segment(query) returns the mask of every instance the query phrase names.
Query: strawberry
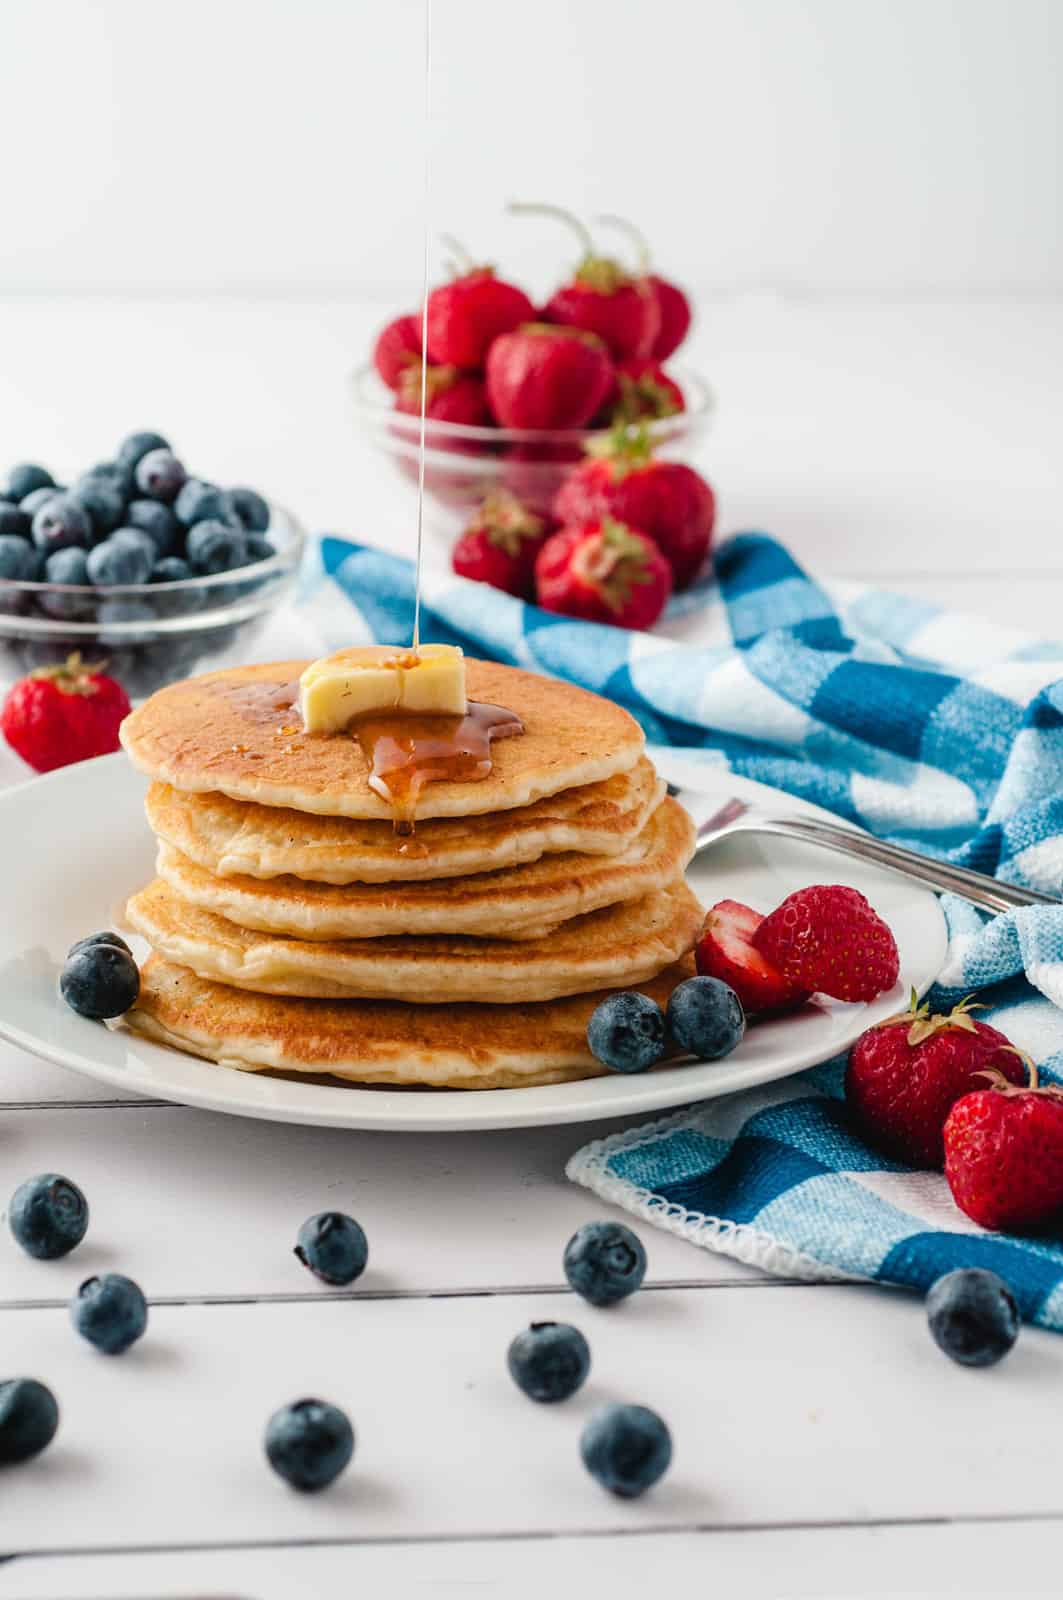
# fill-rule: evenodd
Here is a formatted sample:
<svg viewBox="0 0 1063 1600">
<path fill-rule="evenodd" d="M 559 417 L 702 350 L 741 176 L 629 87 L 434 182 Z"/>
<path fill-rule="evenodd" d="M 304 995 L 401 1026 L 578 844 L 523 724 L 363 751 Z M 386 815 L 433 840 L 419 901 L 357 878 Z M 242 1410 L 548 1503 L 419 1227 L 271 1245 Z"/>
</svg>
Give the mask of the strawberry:
<svg viewBox="0 0 1063 1600">
<path fill-rule="evenodd" d="M 581 444 L 548 441 L 509 445 L 503 452 L 502 480 L 506 489 L 523 502 L 530 510 L 554 523 L 552 508 L 554 499 L 567 471 L 583 457 Z"/>
<path fill-rule="evenodd" d="M 988 1070 L 989 1087 L 974 1090 L 955 1102 L 943 1128 L 945 1173 L 954 1201 L 967 1216 L 986 1229 L 1018 1229 L 1032 1227 L 1057 1219 L 1063 1208 L 1063 1089 L 1052 1086 L 1038 1087 L 1036 1066 L 1024 1057 L 1030 1073 L 1029 1086 L 1015 1086 L 1000 1072 Z"/>
<path fill-rule="evenodd" d="M 126 693 L 117 681 L 102 674 L 102 666 L 85 665 L 75 653 L 62 665 L 40 668 L 11 686 L 0 710 L 0 728 L 10 746 L 37 772 L 48 772 L 62 766 L 119 750 L 118 728 L 131 709 Z"/>
<path fill-rule="evenodd" d="M 426 417 L 434 421 L 471 425 L 490 425 L 490 419 L 483 382 L 477 377 L 460 371 L 454 366 L 429 366 L 427 370 L 426 391 Z M 395 407 L 398 411 L 419 416 L 421 408 L 422 364 L 418 361 L 402 369 L 397 388 Z"/>
<path fill-rule="evenodd" d="M 695 948 L 698 975 L 716 977 L 729 985 L 738 996 L 747 1015 L 774 1014 L 796 1008 L 808 998 L 808 991 L 793 985 L 756 950 L 751 939 L 764 917 L 750 907 L 733 900 L 723 900 L 712 907 L 707 914 L 701 936 Z"/>
<path fill-rule="evenodd" d="M 710 548 L 715 514 L 715 499 L 710 485 L 690 466 L 654 459 L 647 431 L 620 427 L 588 447 L 588 458 L 565 480 L 554 503 L 554 514 L 561 522 L 575 522 L 606 515 L 630 524 L 653 539 L 671 565 L 676 589 L 687 587 L 704 565 Z"/>
<path fill-rule="evenodd" d="M 660 328 L 650 354 L 655 361 L 661 362 L 671 356 L 687 336 L 692 318 L 690 304 L 684 292 L 671 282 L 651 272 L 648 277 L 657 301 L 660 320 Z"/>
<path fill-rule="evenodd" d="M 491 265 L 475 265 L 465 251 L 448 237 L 447 241 L 461 259 L 460 269 L 450 282 L 431 291 L 427 298 L 427 346 L 430 362 L 467 369 L 482 369 L 489 346 L 498 336 L 535 317 L 535 308 L 523 290 L 497 277 Z"/>
<path fill-rule="evenodd" d="M 660 617 L 672 589 L 670 568 L 654 544 L 641 533 L 609 517 L 561 528 L 546 541 L 537 558 L 535 572 L 538 605 L 549 611 L 632 629 L 647 629 Z"/>
<path fill-rule="evenodd" d="M 794 892 L 766 917 L 752 937 L 755 947 L 791 982 L 846 1002 L 868 1001 L 895 985 L 900 967 L 896 943 L 891 931 L 858 890 L 838 885 L 817 885 Z"/>
<path fill-rule="evenodd" d="M 481 581 L 523 599 L 531 599 L 534 591 L 534 573 L 536 557 L 548 537 L 549 525 L 545 519 L 534 514 L 515 495 L 499 490 L 487 496 L 455 545 L 451 557 L 453 570 L 461 576 Z"/>
<path fill-rule="evenodd" d="M 685 411 L 685 399 L 681 388 L 655 359 L 622 361 L 616 368 L 616 387 L 611 401 L 606 402 L 606 411 L 612 423 L 632 423 L 647 419 L 661 419 Z"/>
<path fill-rule="evenodd" d="M 487 397 L 494 417 L 502 426 L 525 429 L 562 429 L 583 427 L 597 412 L 613 384 L 613 367 L 603 342 L 592 334 L 532 321 L 496 339 L 488 352 L 486 366 Z"/>
<path fill-rule="evenodd" d="M 421 360 L 422 340 L 421 318 L 416 314 L 407 314 L 394 319 L 379 334 L 374 347 L 373 362 L 380 377 L 389 388 L 397 389 L 404 370 L 411 365 L 419 365 Z"/>
<path fill-rule="evenodd" d="M 656 296 L 645 276 L 631 277 L 617 261 L 596 253 L 590 234 L 577 218 L 555 206 L 515 204 L 508 208 L 515 213 L 552 215 L 566 223 L 578 236 L 584 253 L 571 279 L 552 295 L 543 310 L 548 321 L 594 333 L 603 340 L 616 360 L 649 357 L 660 332 L 660 314 Z"/>
<path fill-rule="evenodd" d="M 952 1105 L 977 1085 L 977 1077 L 987 1069 L 996 1069 L 1012 1082 L 1022 1082 L 1025 1075 L 1020 1061 L 1003 1033 L 972 1017 L 970 1001 L 963 1002 L 946 1015 L 930 1014 L 928 1002 L 921 1005 L 913 989 L 909 1009 L 891 1017 L 862 1034 L 850 1050 L 846 1074 L 846 1099 L 873 1143 L 888 1154 L 915 1167 L 940 1169 L 944 1160 L 943 1128 Z"/>
</svg>

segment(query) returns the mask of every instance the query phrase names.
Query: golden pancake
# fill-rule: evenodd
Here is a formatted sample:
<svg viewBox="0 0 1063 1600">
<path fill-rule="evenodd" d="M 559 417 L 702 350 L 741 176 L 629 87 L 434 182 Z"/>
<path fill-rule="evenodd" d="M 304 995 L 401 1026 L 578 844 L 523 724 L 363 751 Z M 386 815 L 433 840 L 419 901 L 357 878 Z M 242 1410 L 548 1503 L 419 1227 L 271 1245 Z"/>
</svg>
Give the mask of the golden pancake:
<svg viewBox="0 0 1063 1600">
<path fill-rule="evenodd" d="M 324 998 L 388 998 L 412 1003 L 534 1001 L 641 983 L 689 952 L 700 928 L 703 911 L 683 879 L 644 898 L 575 917 L 541 940 L 518 942 L 442 935 L 320 941 L 306 941 L 253 932 L 190 904 L 158 877 L 128 902 L 127 918 L 160 954 L 203 977 L 257 992 Z"/>
<path fill-rule="evenodd" d="M 266 880 L 245 877 L 216 877 L 165 843 L 160 847 L 157 874 L 191 904 L 216 913 L 245 928 L 312 940 L 384 937 L 399 934 L 417 935 L 456 934 L 516 940 L 542 937 L 567 919 L 607 906 L 642 897 L 673 882 L 686 868 L 694 849 L 694 824 L 678 802 L 668 797 L 652 815 L 645 829 L 622 856 L 551 855 L 531 864 L 479 875 L 411 883 L 338 886 L 308 883 L 293 875 Z"/>
<path fill-rule="evenodd" d="M 139 770 L 182 791 L 217 792 L 242 800 L 325 815 L 390 821 L 392 809 L 368 787 L 369 769 L 358 741 L 347 734 L 305 735 L 296 704 L 298 679 L 307 662 L 298 661 L 220 671 L 163 688 L 130 714 L 121 727 L 122 744 Z M 523 721 L 524 733 L 492 744 L 493 771 L 481 781 L 439 781 L 426 785 L 417 804 L 418 817 L 459 817 L 505 811 L 631 769 L 642 755 L 644 740 L 639 724 L 620 706 L 565 682 L 505 666 L 468 659 L 465 683 L 470 700 L 503 705 Z"/>
<path fill-rule="evenodd" d="M 363 1000 L 347 1003 L 253 995 L 199 977 L 154 955 L 142 969 L 140 995 L 135 1009 L 124 1017 L 125 1025 L 147 1038 L 237 1069 L 338 1078 L 363 1083 L 481 1089 L 532 1086 L 600 1076 L 607 1070 L 589 1053 L 585 1037 L 587 1022 L 603 992 L 527 1005 L 427 1005 L 414 1008 L 397 1001 Z M 690 958 L 638 987 L 664 1006 L 675 985 L 694 973 Z"/>
<path fill-rule="evenodd" d="M 308 881 L 335 884 L 417 881 L 493 871 L 538 860 L 547 853 L 620 854 L 628 848 L 667 789 L 644 756 L 630 771 L 498 814 L 420 822 L 413 845 L 397 835 L 389 822 L 318 816 L 235 800 L 223 794 L 181 792 L 161 782 L 150 785 L 146 801 L 147 818 L 154 834 L 217 876 L 248 876 L 265 879 L 290 874 Z"/>
</svg>

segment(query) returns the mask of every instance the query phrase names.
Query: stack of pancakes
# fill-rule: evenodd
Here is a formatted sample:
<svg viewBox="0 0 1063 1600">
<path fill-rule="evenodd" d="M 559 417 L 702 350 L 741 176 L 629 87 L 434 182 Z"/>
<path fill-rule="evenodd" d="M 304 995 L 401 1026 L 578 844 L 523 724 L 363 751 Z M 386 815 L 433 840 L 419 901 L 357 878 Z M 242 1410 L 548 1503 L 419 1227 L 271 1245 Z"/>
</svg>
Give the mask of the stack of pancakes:
<svg viewBox="0 0 1063 1600">
<path fill-rule="evenodd" d="M 153 779 L 147 798 L 147 818 L 159 842 L 158 877 L 129 901 L 127 919 L 153 946 L 129 1025 L 143 1034 L 220 1063 L 248 1070 L 323 1074 L 361 1082 L 480 1088 L 550 1083 L 594 1075 L 603 1070 L 586 1048 L 586 1021 L 605 991 L 637 987 L 663 1001 L 686 975 L 702 912 L 682 876 L 694 847 L 693 826 L 646 760 L 640 726 L 621 707 L 571 685 L 500 665 L 467 661 L 468 698 L 502 705 L 520 716 L 525 732 L 492 745 L 492 772 L 481 781 L 432 781 L 420 794 L 414 838 L 396 835 L 389 806 L 371 789 L 366 759 L 353 736 L 304 734 L 296 705 L 302 662 L 246 667 L 176 684 L 152 696 L 125 721 L 121 740 L 135 765 Z"/>
</svg>

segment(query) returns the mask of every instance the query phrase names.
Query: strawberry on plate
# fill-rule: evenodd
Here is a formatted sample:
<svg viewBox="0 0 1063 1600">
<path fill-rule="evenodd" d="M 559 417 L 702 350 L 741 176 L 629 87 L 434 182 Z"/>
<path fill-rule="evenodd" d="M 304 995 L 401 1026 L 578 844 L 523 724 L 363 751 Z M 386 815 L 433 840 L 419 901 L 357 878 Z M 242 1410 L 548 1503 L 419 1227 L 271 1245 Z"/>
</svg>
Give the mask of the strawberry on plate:
<svg viewBox="0 0 1063 1600">
<path fill-rule="evenodd" d="M 988 1229 L 1018 1229 L 1035 1227 L 1057 1219 L 1063 1211 L 1063 1089 L 1053 1086 L 1038 1087 L 1036 1065 L 1024 1057 L 1030 1076 L 1028 1085 L 1014 1084 L 999 1070 L 986 1071 L 987 1086 L 966 1094 L 953 1105 L 944 1127 L 945 1175 L 956 1204 L 974 1221 Z"/>
<path fill-rule="evenodd" d="M 899 955 L 892 931 L 857 890 L 839 885 L 816 885 L 794 892 L 766 917 L 752 937 L 755 947 L 794 984 L 846 1002 L 869 1001 L 896 985 L 899 971 Z"/>
<path fill-rule="evenodd" d="M 40 774 L 79 761 L 118 750 L 118 728 L 132 707 L 124 690 L 117 681 L 103 674 L 102 665 L 83 664 L 78 654 L 72 654 L 63 665 L 39 668 L 12 686 L 0 709 L 0 728 L 9 745 Z"/>
<path fill-rule="evenodd" d="M 637 531 L 609 517 L 561 528 L 546 541 L 537 558 L 535 575 L 538 604 L 544 609 L 561 614 L 632 629 L 647 629 L 659 618 L 672 590 L 670 569 L 653 542 Z"/>
<path fill-rule="evenodd" d="M 929 1003 L 920 1004 L 913 989 L 909 1008 L 864 1032 L 851 1048 L 846 1071 L 846 1098 L 872 1143 L 888 1154 L 915 1167 L 940 1169 L 944 1161 L 943 1127 L 954 1103 L 979 1085 L 979 1076 L 992 1069 L 1014 1084 L 1023 1082 L 1026 1076 L 1020 1059 L 1003 1033 L 971 1016 L 971 1001 L 964 1001 L 945 1014 L 930 1014 Z"/>
<path fill-rule="evenodd" d="M 548 536 L 550 525 L 545 518 L 536 515 L 514 495 L 503 489 L 487 495 L 453 548 L 452 568 L 459 575 L 483 582 L 523 599 L 531 599 L 534 592 L 534 574 L 536 558 Z"/>
<path fill-rule="evenodd" d="M 764 919 L 760 913 L 737 901 L 724 899 L 709 910 L 695 952 L 698 975 L 715 977 L 726 983 L 736 992 L 746 1014 L 765 1016 L 795 1009 L 808 998 L 808 991 L 790 982 L 753 946 L 752 937 Z"/>
</svg>

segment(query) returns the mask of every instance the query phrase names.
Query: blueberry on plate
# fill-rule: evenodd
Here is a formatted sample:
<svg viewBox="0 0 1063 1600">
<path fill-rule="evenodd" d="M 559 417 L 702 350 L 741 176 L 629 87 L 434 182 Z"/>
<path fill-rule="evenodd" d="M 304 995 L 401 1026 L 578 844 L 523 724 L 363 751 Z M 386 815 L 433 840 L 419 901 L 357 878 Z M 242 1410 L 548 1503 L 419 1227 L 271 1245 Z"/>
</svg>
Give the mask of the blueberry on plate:
<svg viewBox="0 0 1063 1600">
<path fill-rule="evenodd" d="M 327 1402 L 311 1398 L 305 1398 L 280 1408 L 270 1417 L 265 1434 L 265 1451 L 270 1464 L 277 1473 L 296 1489 L 306 1492 L 318 1491 L 332 1483 L 350 1462 L 354 1449 L 354 1434 L 349 1420 L 342 1410 Z"/>
<path fill-rule="evenodd" d="M 646 1407 L 628 1404 L 612 1404 L 599 1409 L 589 1419 L 581 1435 L 580 1450 L 585 1467 L 603 1487 L 621 1498 L 633 1498 L 642 1494 L 660 1479 L 671 1463 L 672 1443 L 669 1430 L 658 1414 Z"/>
<path fill-rule="evenodd" d="M 209 520 L 219 521 L 228 526 L 239 528 L 243 525 L 230 501 L 228 493 L 205 481 L 190 478 L 183 485 L 174 504 L 174 511 L 178 520 L 187 528 L 199 522 Z"/>
<path fill-rule="evenodd" d="M 0 1380 L 0 1463 L 13 1464 L 26 1461 L 43 1451 L 55 1436 L 59 1419 L 59 1409 L 52 1391 L 39 1381 L 31 1378 Z"/>
<path fill-rule="evenodd" d="M 590 1369 L 590 1350 L 584 1335 L 572 1325 L 552 1322 L 535 1322 L 513 1339 L 507 1353 L 508 1370 L 518 1387 L 533 1400 L 544 1404 L 566 1400 L 582 1386 Z"/>
<path fill-rule="evenodd" d="M 82 548 L 74 546 L 61 549 L 47 557 L 44 568 L 44 580 L 52 584 L 84 587 L 89 584 L 86 553 Z M 50 616 L 64 621 L 92 615 L 93 601 L 91 596 L 58 592 L 52 593 L 45 592 L 38 597 L 41 608 Z"/>
<path fill-rule="evenodd" d="M 32 518 L 24 509 L 10 502 L 0 500 L 0 536 L 16 536 L 28 540 L 31 536 Z"/>
<path fill-rule="evenodd" d="M 186 556 L 194 571 L 200 575 L 216 575 L 247 565 L 247 541 L 244 532 L 212 518 L 193 525 L 188 532 L 186 544 Z"/>
<path fill-rule="evenodd" d="M 35 544 L 47 555 L 65 547 L 90 545 L 92 537 L 92 525 L 86 511 L 69 493 L 52 495 L 35 513 L 32 522 L 32 536 Z"/>
<path fill-rule="evenodd" d="M 30 494 L 41 489 L 51 489 L 55 487 L 53 476 L 44 468 L 34 463 L 21 463 L 12 467 L 7 477 L 3 492 L 4 498 L 13 501 L 22 501 Z"/>
<path fill-rule="evenodd" d="M 252 534 L 247 537 L 246 545 L 248 560 L 248 564 L 257 563 L 270 559 L 277 553 L 275 547 L 269 539 L 257 534 Z"/>
<path fill-rule="evenodd" d="M 98 476 L 81 478 L 68 493 L 86 513 L 90 521 L 93 543 L 103 539 L 123 522 L 125 514 L 125 500 L 113 482 L 107 478 Z"/>
<path fill-rule="evenodd" d="M 157 560 L 164 558 L 174 553 L 181 539 L 181 529 L 173 510 L 159 501 L 147 499 L 135 499 L 128 504 L 125 514 L 125 521 L 127 526 L 145 533 L 153 540 Z"/>
<path fill-rule="evenodd" d="M 682 981 L 673 991 L 668 1003 L 667 1027 L 680 1048 L 701 1060 L 717 1060 L 733 1051 L 744 1036 L 746 1021 L 742 1005 L 733 989 L 721 980 L 710 976 L 699 976 Z"/>
<path fill-rule="evenodd" d="M 148 451 L 138 462 L 135 469 L 135 483 L 140 495 L 170 503 L 175 499 L 186 478 L 184 466 L 168 448 L 159 448 Z"/>
<path fill-rule="evenodd" d="M 1020 1321 L 1016 1302 L 1007 1284 L 996 1274 L 981 1268 L 963 1268 L 948 1273 L 936 1280 L 928 1292 L 925 1303 L 930 1332 L 940 1349 L 955 1362 L 969 1366 L 989 1366 L 1001 1360 L 1010 1350 L 1018 1337 Z"/>
<path fill-rule="evenodd" d="M 38 581 L 41 574 L 41 553 L 23 538 L 12 534 L 0 534 L 0 579 L 18 582 Z"/>
<path fill-rule="evenodd" d="M 80 950 L 97 945 L 112 945 L 132 956 L 132 950 L 126 941 L 118 934 L 111 930 L 103 930 L 75 941 L 67 953 L 68 959 Z"/>
<path fill-rule="evenodd" d="M 144 542 L 120 539 L 117 535 L 125 530 L 117 530 L 116 534 L 93 548 L 87 557 L 87 570 L 90 582 L 97 586 L 120 586 L 139 585 L 147 582 L 154 562 L 153 548 L 149 537 L 145 535 Z"/>
<path fill-rule="evenodd" d="M 129 950 L 110 943 L 95 943 L 74 948 L 64 964 L 59 980 L 61 994 L 69 1006 L 80 1015 L 93 1020 L 121 1017 L 133 1005 L 139 993 L 140 981 L 137 965 Z"/>
<path fill-rule="evenodd" d="M 121 1354 L 142 1336 L 147 1326 L 148 1306 L 142 1291 L 134 1281 L 121 1274 L 109 1273 L 85 1279 L 70 1303 L 71 1319 L 76 1330 L 98 1349 L 107 1354 Z"/>
<path fill-rule="evenodd" d="M 636 991 L 610 994 L 595 1007 L 587 1026 L 587 1043 L 592 1054 L 613 1072 L 631 1073 L 643 1072 L 661 1059 L 664 1053 L 666 1032 L 664 1013 L 655 1001 Z"/>
<path fill-rule="evenodd" d="M 150 452 L 160 450 L 170 452 L 170 445 L 162 435 L 152 431 L 138 431 L 128 436 L 121 444 L 116 454 L 117 464 L 130 470 L 135 469 L 143 457 Z"/>
<path fill-rule="evenodd" d="M 269 503 L 256 491 L 246 487 L 237 487 L 228 491 L 228 500 L 247 532 L 260 533 L 268 529 L 270 518 Z"/>
<path fill-rule="evenodd" d="M 359 1277 L 364 1270 L 368 1259 L 368 1242 L 363 1229 L 353 1218 L 340 1212 L 332 1211 L 311 1216 L 300 1228 L 294 1254 L 321 1281 L 334 1286 L 347 1285 Z"/>
<path fill-rule="evenodd" d="M 34 490 L 20 501 L 20 508 L 32 519 L 41 507 L 65 491 L 57 486 L 49 485 Z"/>
<path fill-rule="evenodd" d="M 85 1236 L 89 1220 L 88 1202 L 79 1187 L 68 1178 L 48 1172 L 27 1180 L 16 1189 L 9 1206 L 9 1225 L 16 1241 L 26 1253 L 40 1260 L 60 1259 L 74 1249 Z"/>
<path fill-rule="evenodd" d="M 583 1225 L 567 1243 L 563 1257 L 563 1266 L 566 1278 L 573 1290 L 594 1306 L 606 1306 L 629 1296 L 641 1286 L 647 1267 L 646 1253 L 638 1236 L 623 1224 L 611 1221 L 594 1221 Z"/>
</svg>

